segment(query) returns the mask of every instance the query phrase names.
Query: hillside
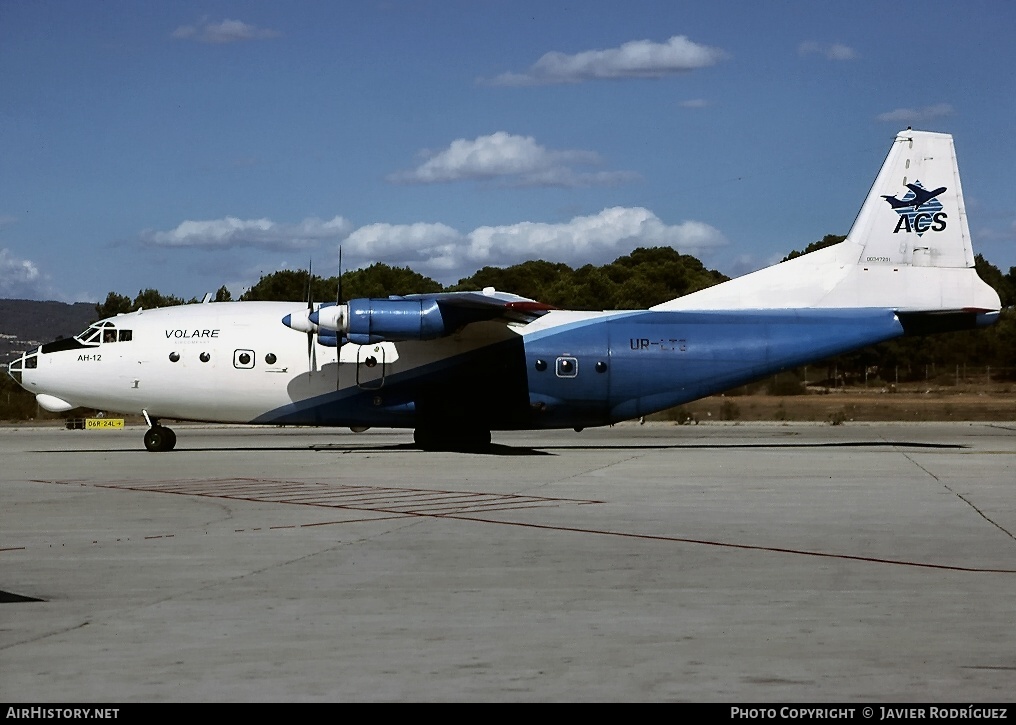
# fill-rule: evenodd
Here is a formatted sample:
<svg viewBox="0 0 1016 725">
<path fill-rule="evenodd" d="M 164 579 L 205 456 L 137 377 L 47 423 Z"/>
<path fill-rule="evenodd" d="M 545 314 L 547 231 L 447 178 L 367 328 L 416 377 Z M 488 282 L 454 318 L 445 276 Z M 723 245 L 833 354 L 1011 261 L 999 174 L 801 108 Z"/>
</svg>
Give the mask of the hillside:
<svg viewBox="0 0 1016 725">
<path fill-rule="evenodd" d="M 12 356 L 61 337 L 68 337 L 78 334 L 97 318 L 95 303 L 78 303 L 70 304 L 52 301 L 45 302 L 24 300 L 0 299 L 0 364 L 5 365 Z"/>
</svg>

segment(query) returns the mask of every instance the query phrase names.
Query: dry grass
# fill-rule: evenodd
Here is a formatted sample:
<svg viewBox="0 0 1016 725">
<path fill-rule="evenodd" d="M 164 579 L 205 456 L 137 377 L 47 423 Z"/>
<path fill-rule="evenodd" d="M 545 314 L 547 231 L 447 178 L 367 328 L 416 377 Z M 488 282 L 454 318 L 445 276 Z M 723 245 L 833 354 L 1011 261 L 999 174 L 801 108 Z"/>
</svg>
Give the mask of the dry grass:
<svg viewBox="0 0 1016 725">
<path fill-rule="evenodd" d="M 950 387 L 913 386 L 899 389 L 885 388 L 854 388 L 824 391 L 812 390 L 802 395 L 777 396 L 764 394 L 712 396 L 648 418 L 651 420 L 666 420 L 690 422 L 716 420 L 767 421 L 811 421 L 837 423 L 852 421 L 1016 421 L 1016 385 L 994 384 L 990 386 Z"/>
<path fill-rule="evenodd" d="M 666 411 L 648 416 L 646 420 L 688 423 L 715 421 L 801 421 L 839 424 L 854 421 L 1006 421 L 1016 423 L 1016 383 L 992 383 L 974 385 L 934 386 L 913 384 L 899 387 L 848 388 L 833 390 L 814 388 L 802 395 L 734 394 L 712 396 Z M 62 426 L 67 415 L 50 414 L 40 410 L 38 419 L 27 421 L 4 421 L 2 425 L 21 425 Z M 145 425 L 142 416 L 110 415 L 126 419 L 127 425 Z"/>
</svg>

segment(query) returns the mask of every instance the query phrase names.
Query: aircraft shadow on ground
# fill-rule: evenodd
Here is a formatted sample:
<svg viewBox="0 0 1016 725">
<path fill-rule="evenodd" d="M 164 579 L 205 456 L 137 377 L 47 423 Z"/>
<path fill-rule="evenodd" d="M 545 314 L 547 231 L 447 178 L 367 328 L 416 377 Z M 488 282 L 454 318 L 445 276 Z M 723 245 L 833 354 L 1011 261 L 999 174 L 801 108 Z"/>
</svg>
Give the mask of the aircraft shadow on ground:
<svg viewBox="0 0 1016 725">
<path fill-rule="evenodd" d="M 807 443 L 668 443 L 648 444 L 642 443 L 601 445 L 597 444 L 574 444 L 534 446 L 515 446 L 492 443 L 488 450 L 462 452 L 467 455 L 508 457 L 513 456 L 551 456 L 563 452 L 585 451 L 694 450 L 857 448 L 907 448 L 953 450 L 966 449 L 970 447 L 962 444 L 879 440 L 875 441 L 825 442 Z M 325 453 L 408 453 L 427 454 L 436 452 L 423 450 L 412 444 L 372 445 L 323 444 L 281 446 L 180 447 L 167 454 L 174 455 L 205 452 L 288 452 L 306 450 Z M 136 449 L 92 449 L 38 450 L 32 452 L 51 454 L 65 453 L 77 455 L 83 453 L 122 453 L 151 455 L 145 449 L 140 447 Z"/>
</svg>

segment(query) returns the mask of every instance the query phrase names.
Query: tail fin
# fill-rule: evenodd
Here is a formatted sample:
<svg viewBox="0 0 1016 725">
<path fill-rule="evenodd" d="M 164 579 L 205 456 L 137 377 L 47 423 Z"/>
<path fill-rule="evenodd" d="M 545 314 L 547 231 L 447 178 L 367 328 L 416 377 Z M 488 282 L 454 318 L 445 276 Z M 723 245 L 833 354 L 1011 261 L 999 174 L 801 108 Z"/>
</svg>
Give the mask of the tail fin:
<svg viewBox="0 0 1016 725">
<path fill-rule="evenodd" d="M 898 134 L 882 168 L 848 235 L 848 240 L 863 247 L 861 263 L 900 266 L 965 268 L 974 267 L 974 259 L 952 136 L 946 134 L 908 130 Z"/>
<path fill-rule="evenodd" d="M 896 136 L 888 155 L 844 242 L 788 261 L 663 304 L 652 309 L 754 309 L 883 307 L 901 311 L 937 312 L 950 311 L 998 311 L 1001 305 L 997 293 L 977 276 L 953 142 L 951 135 L 906 129 Z"/>
</svg>

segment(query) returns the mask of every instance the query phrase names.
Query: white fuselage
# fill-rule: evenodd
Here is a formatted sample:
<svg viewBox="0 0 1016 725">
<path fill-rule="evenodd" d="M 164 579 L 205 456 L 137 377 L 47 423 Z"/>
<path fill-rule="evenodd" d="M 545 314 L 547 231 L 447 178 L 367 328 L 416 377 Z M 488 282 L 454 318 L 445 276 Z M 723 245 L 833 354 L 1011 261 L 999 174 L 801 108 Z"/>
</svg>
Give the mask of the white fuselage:
<svg viewBox="0 0 1016 725">
<path fill-rule="evenodd" d="M 299 302 L 243 302 L 198 304 L 139 311 L 116 316 L 93 326 L 100 333 L 84 344 L 53 350 L 72 341 L 62 341 L 40 348 L 47 354 L 29 353 L 32 364 L 21 371 L 21 384 L 29 391 L 43 395 L 39 402 L 54 409 L 84 407 L 123 413 L 147 413 L 154 417 L 227 422 L 253 422 L 266 413 L 340 390 L 382 388 L 386 377 L 485 344 L 490 339 L 450 337 L 424 344 L 409 342 L 328 347 L 318 343 L 316 336 L 292 330 L 280 322 L 285 315 L 303 309 Z M 494 335 L 513 335 L 504 324 L 494 327 Z"/>
</svg>

